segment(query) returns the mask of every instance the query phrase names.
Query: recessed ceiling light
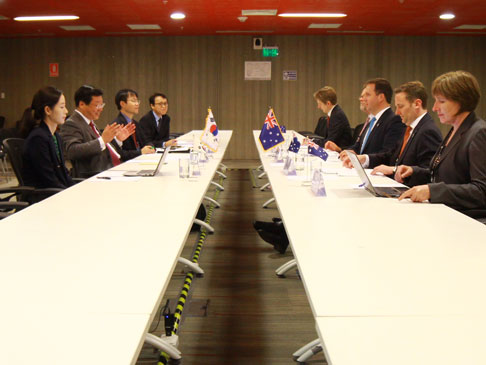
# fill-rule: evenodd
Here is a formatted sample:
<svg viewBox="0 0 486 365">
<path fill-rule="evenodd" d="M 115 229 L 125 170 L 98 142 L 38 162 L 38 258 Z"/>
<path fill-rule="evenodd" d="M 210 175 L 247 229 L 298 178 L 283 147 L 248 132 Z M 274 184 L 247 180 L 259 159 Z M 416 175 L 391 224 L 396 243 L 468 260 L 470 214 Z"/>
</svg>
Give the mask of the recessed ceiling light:
<svg viewBox="0 0 486 365">
<path fill-rule="evenodd" d="M 309 29 L 329 29 L 338 28 L 343 24 L 323 24 L 313 23 L 308 26 Z"/>
<path fill-rule="evenodd" d="M 382 34 L 385 32 L 383 31 L 356 31 L 348 30 L 350 31 L 342 30 L 330 30 L 326 32 L 329 33 L 338 33 L 357 34 Z"/>
<path fill-rule="evenodd" d="M 157 30 L 162 28 L 157 24 L 127 24 L 128 27 L 133 30 Z"/>
<path fill-rule="evenodd" d="M 14 20 L 19 21 L 50 21 L 69 20 L 76 20 L 80 18 L 78 16 L 70 15 L 60 15 L 58 16 L 27 16 L 15 17 Z"/>
<path fill-rule="evenodd" d="M 445 13 L 440 15 L 440 19 L 447 20 L 454 19 L 455 17 L 455 15 L 451 13 Z"/>
<path fill-rule="evenodd" d="M 59 27 L 67 31 L 89 31 L 94 30 L 96 29 L 91 26 L 87 25 L 79 25 L 74 26 L 61 26 Z"/>
<path fill-rule="evenodd" d="M 454 29 L 463 30 L 479 30 L 486 29 L 486 25 L 479 25 L 481 24 L 475 25 L 470 25 L 464 24 L 466 25 L 461 25 L 454 28 Z"/>
<path fill-rule="evenodd" d="M 458 35 L 463 35 L 467 36 L 474 35 L 486 35 L 486 32 L 482 32 L 476 31 L 477 32 L 471 31 L 467 32 L 461 31 L 439 31 L 441 32 L 437 32 L 437 34 L 441 34 Z"/>
<path fill-rule="evenodd" d="M 186 17 L 184 13 L 179 12 L 175 12 L 170 15 L 171 18 L 176 20 L 183 19 Z"/>
<path fill-rule="evenodd" d="M 121 32 L 105 32 L 105 34 L 110 35 L 133 35 L 150 34 L 161 34 L 164 32 L 160 31 L 150 31 L 132 32 L 125 32 L 119 31 Z"/>
<path fill-rule="evenodd" d="M 273 30 L 217 30 L 216 33 L 243 33 L 258 34 L 269 33 L 273 33 Z"/>
<path fill-rule="evenodd" d="M 275 9 L 260 9 L 258 10 L 242 10 L 241 14 L 243 15 L 241 16 L 273 16 L 277 15 L 277 10 Z"/>
<path fill-rule="evenodd" d="M 348 14 L 340 13 L 280 13 L 282 14 L 278 14 L 278 16 L 283 17 L 328 17 L 332 18 L 341 17 L 346 17 L 347 15 Z"/>
</svg>

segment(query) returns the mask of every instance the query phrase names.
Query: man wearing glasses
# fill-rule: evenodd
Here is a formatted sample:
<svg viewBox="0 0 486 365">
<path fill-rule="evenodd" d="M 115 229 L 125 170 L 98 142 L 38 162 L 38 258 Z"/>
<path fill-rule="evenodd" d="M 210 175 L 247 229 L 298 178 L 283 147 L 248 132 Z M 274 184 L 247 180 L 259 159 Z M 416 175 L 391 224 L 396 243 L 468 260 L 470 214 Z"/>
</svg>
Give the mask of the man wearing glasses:
<svg viewBox="0 0 486 365">
<path fill-rule="evenodd" d="M 168 99 L 163 93 L 156 93 L 149 97 L 149 102 L 151 109 L 148 113 L 141 118 L 139 124 L 140 129 L 147 141 L 146 142 L 151 144 L 156 147 L 163 147 L 176 145 L 177 140 L 173 139 L 170 139 L 169 135 L 170 131 L 170 118 L 167 114 L 168 108 Z"/>
<path fill-rule="evenodd" d="M 122 125 L 123 126 L 131 124 L 135 129 L 135 133 L 132 134 L 120 144 L 115 138 L 116 144 L 115 146 L 123 161 L 129 160 L 142 154 L 146 154 L 155 153 L 155 149 L 150 145 L 147 142 L 141 130 L 137 121 L 133 119 L 134 115 L 138 114 L 140 102 L 137 92 L 131 89 L 123 89 L 118 91 L 115 97 L 115 102 L 118 109 L 120 111 L 113 123 Z"/>
<path fill-rule="evenodd" d="M 106 126 L 101 134 L 94 122 L 99 119 L 101 113 L 105 105 L 103 101 L 103 91 L 88 85 L 83 85 L 76 91 L 74 96 L 76 108 L 72 115 L 68 118 L 60 130 L 63 141 L 63 146 L 66 153 L 66 158 L 70 160 L 73 166 L 73 177 L 87 178 L 120 163 L 120 156 L 115 149 L 110 143 L 116 138 L 121 142 L 128 138 L 134 131 L 134 126 L 130 125 L 122 126 L 116 123 Z"/>
</svg>

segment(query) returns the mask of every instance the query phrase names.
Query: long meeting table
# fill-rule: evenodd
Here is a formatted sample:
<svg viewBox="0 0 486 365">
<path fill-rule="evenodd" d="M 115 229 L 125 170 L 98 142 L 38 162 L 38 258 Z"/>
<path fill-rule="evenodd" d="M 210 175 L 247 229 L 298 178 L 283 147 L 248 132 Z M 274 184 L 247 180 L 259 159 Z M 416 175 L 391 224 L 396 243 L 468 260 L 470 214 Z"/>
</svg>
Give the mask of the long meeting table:
<svg viewBox="0 0 486 365">
<path fill-rule="evenodd" d="M 315 197 L 308 186 L 304 186 L 299 178 L 284 176 L 281 164 L 275 163 L 274 158 L 262 150 L 258 139 L 259 131 L 254 131 L 255 142 L 288 236 L 316 323 L 317 329 L 328 363 L 340 365 L 357 364 L 452 364 L 466 351 L 469 364 L 486 364 L 486 338 L 481 335 L 486 316 L 486 292 L 481 289 L 486 273 L 486 226 L 452 209 L 440 204 L 415 203 L 375 197 L 363 189 L 356 188 L 361 181 L 357 177 L 345 172 L 340 177 L 341 163 L 335 159 L 322 164 L 325 174 L 326 197 Z M 391 185 L 396 183 L 382 176 L 370 176 L 374 184 Z M 458 331 L 468 331 L 461 339 Z M 448 351 L 437 351 L 445 345 Z M 378 356 L 371 356 L 373 351 L 379 351 Z M 404 352 L 396 354 L 398 347 Z"/>
<path fill-rule="evenodd" d="M 121 177 L 122 170 L 137 170 L 154 163 L 152 155 L 143 155 L 101 174 L 110 179 L 93 177 L 0 221 L 0 329 L 0 364 L 7 364 L 86 364 L 131 364 L 135 363 L 147 332 L 160 304 L 201 202 L 222 159 L 232 135 L 232 131 L 220 131 L 220 147 L 207 163 L 201 164 L 201 174 L 198 178 L 180 179 L 178 172 L 178 158 L 188 158 L 187 154 L 169 154 L 168 164 L 163 165 L 157 177 Z M 202 132 L 194 131 L 179 138 L 190 142 Z"/>
</svg>

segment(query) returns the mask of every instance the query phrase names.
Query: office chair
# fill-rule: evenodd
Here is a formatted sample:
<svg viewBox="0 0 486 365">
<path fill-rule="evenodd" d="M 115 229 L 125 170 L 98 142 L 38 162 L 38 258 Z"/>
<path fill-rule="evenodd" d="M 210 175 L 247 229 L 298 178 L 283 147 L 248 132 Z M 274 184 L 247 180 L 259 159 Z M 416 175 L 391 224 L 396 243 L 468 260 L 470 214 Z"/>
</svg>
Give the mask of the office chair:
<svg viewBox="0 0 486 365">
<path fill-rule="evenodd" d="M 315 132 L 307 131 L 300 131 L 296 133 L 298 133 L 302 135 L 307 138 L 314 140 L 312 141 L 314 142 L 320 146 L 323 147 L 324 143 L 324 139 L 323 137 L 316 134 L 313 133 Z"/>
<path fill-rule="evenodd" d="M 19 187 L 24 187 L 25 185 L 21 174 L 23 161 L 22 158 L 23 145 L 25 140 L 20 138 L 8 138 L 3 141 L 3 145 L 9 159 L 18 181 Z M 62 190 L 59 188 L 52 188 L 36 189 L 32 187 L 27 187 L 29 188 L 20 194 L 20 199 L 31 204 L 42 200 Z"/>
</svg>

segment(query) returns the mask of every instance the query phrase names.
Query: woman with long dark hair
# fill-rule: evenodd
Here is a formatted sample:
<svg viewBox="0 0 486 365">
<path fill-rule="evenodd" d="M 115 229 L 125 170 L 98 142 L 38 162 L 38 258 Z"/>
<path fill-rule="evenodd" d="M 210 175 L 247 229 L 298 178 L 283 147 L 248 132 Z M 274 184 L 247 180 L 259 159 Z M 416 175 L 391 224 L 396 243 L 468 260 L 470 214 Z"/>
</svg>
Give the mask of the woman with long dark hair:
<svg viewBox="0 0 486 365">
<path fill-rule="evenodd" d="M 34 95 L 31 106 L 25 110 L 21 123 L 21 133 L 23 138 L 26 138 L 23 150 L 23 158 L 22 175 L 25 185 L 32 186 L 36 188 L 65 188 L 74 184 L 66 169 L 62 149 L 62 142 L 60 136 L 56 131 L 58 127 L 64 123 L 68 111 L 66 107 L 65 98 L 62 92 L 53 86 L 49 86 L 41 89 Z"/>
</svg>

